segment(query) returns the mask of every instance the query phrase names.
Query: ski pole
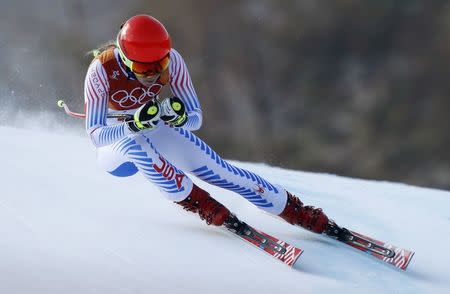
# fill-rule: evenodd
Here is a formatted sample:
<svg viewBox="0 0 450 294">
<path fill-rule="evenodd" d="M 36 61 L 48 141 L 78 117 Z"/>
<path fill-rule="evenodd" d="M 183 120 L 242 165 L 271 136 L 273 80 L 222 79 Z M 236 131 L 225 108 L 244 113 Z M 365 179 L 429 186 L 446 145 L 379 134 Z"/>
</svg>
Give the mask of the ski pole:
<svg viewBox="0 0 450 294">
<path fill-rule="evenodd" d="M 85 118 L 87 114 L 83 113 L 79 113 L 71 111 L 66 103 L 62 100 L 58 100 L 57 103 L 58 107 L 63 108 L 66 114 L 72 117 L 79 118 Z M 113 118 L 127 120 L 131 120 L 133 119 L 133 115 L 131 114 L 123 114 L 117 113 L 115 114 L 109 114 L 108 113 L 107 118 Z"/>
</svg>

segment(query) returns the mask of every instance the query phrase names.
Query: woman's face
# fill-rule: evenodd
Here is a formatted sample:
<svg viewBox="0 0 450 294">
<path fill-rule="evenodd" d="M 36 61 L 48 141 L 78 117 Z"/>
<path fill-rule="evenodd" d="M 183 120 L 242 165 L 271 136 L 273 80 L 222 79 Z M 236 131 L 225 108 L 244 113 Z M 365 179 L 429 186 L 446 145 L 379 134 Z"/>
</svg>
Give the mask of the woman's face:
<svg viewBox="0 0 450 294">
<path fill-rule="evenodd" d="M 144 85 L 148 87 L 152 85 L 158 80 L 159 76 L 159 74 L 154 74 L 156 75 L 144 76 L 136 76 L 137 80 Z"/>
</svg>

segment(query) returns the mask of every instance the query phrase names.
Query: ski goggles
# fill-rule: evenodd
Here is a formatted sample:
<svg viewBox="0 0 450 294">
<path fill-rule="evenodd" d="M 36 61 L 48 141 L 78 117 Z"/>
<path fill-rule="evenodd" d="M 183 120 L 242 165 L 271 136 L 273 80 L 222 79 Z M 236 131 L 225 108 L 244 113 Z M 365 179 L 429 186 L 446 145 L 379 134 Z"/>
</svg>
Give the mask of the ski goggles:
<svg viewBox="0 0 450 294">
<path fill-rule="evenodd" d="M 153 76 L 161 73 L 166 70 L 170 62 L 170 58 L 169 54 L 157 61 L 148 63 L 134 61 L 127 58 L 121 49 L 119 45 L 118 46 L 119 54 L 122 60 L 127 67 L 137 76 L 142 77 Z"/>
</svg>

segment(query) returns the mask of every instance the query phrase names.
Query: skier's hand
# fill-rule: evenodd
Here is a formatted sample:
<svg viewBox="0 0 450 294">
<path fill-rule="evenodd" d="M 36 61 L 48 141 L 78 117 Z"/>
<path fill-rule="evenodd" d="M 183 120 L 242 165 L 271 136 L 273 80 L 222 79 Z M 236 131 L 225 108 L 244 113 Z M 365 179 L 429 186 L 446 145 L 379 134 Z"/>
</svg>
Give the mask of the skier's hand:
<svg viewBox="0 0 450 294">
<path fill-rule="evenodd" d="M 164 99 L 160 104 L 161 114 L 160 118 L 168 124 L 175 127 L 181 127 L 186 123 L 188 118 L 185 105 L 181 99 L 175 96 L 173 97 L 169 97 Z"/>
<path fill-rule="evenodd" d="M 133 119 L 127 122 L 129 129 L 133 132 L 138 132 L 144 130 L 150 130 L 156 127 L 161 115 L 160 108 L 157 102 L 152 100 L 141 106 L 135 113 Z"/>
</svg>

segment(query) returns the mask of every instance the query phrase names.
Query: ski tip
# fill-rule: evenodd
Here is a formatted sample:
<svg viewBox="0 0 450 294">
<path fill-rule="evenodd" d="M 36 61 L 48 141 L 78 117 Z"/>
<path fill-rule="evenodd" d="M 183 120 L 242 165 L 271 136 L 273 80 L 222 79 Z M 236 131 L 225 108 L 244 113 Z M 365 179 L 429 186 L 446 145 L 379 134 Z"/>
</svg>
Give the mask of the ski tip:
<svg viewBox="0 0 450 294">
<path fill-rule="evenodd" d="M 414 256 L 415 252 L 411 251 L 409 256 L 405 263 L 401 269 L 404 271 L 406 271 L 411 261 Z"/>
<path fill-rule="evenodd" d="M 304 250 L 300 249 L 298 250 L 300 250 L 296 255 L 292 261 L 292 263 L 288 264 L 292 269 L 294 269 L 296 264 L 297 264 L 297 262 L 301 255 L 303 254 Z"/>
<path fill-rule="evenodd" d="M 58 100 L 57 103 L 58 107 L 63 108 L 65 106 L 65 102 L 62 100 Z"/>
</svg>

